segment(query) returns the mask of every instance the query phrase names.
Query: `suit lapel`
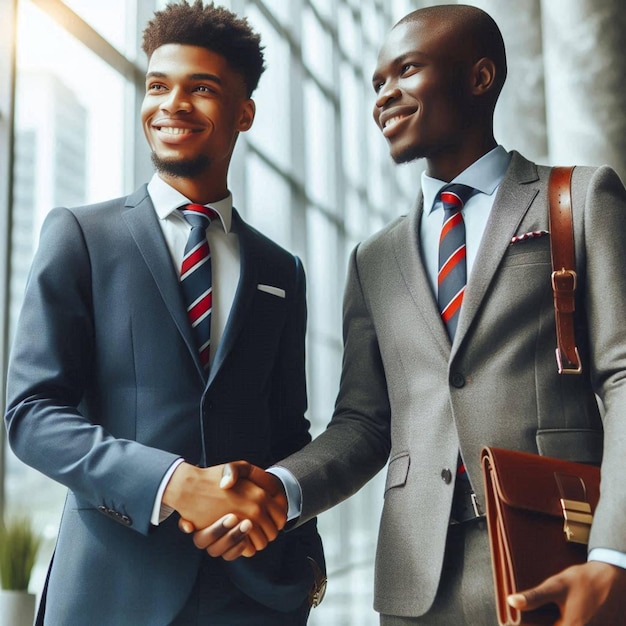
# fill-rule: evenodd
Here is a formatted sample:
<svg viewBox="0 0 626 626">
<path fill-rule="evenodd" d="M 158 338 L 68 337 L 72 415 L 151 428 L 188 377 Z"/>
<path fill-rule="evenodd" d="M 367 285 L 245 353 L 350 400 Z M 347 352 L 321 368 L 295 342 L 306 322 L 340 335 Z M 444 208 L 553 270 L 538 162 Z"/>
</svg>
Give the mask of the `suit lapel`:
<svg viewBox="0 0 626 626">
<path fill-rule="evenodd" d="M 194 360 L 200 376 L 204 377 L 186 311 L 186 307 L 180 287 L 178 277 L 175 269 L 153 207 L 145 185 L 133 194 L 128 197 L 122 215 L 137 246 L 154 280 L 163 300 Z"/>
<path fill-rule="evenodd" d="M 233 207 L 232 228 L 239 238 L 240 258 L 241 262 L 240 277 L 233 303 L 219 346 L 210 369 L 208 385 L 210 385 L 219 371 L 232 348 L 246 318 L 246 314 L 252 302 L 253 297 L 256 291 L 257 279 L 257 269 L 259 260 L 253 233 L 241 218 Z"/>
<path fill-rule="evenodd" d="M 441 319 L 423 261 L 419 236 L 419 230 L 423 212 L 423 198 L 420 191 L 414 210 L 409 215 L 408 219 L 402 220 L 393 233 L 393 245 L 395 257 L 401 273 L 419 313 L 423 319 L 426 326 L 433 335 L 443 354 L 447 360 L 450 349 L 450 342 L 444 325 Z"/>
<path fill-rule="evenodd" d="M 494 205 L 487 223 L 466 289 L 453 348 L 453 354 L 462 341 L 478 311 L 512 238 L 516 232 L 539 190 L 537 183 L 539 179 L 536 166 L 514 151 L 511 163 L 494 201 Z"/>
</svg>

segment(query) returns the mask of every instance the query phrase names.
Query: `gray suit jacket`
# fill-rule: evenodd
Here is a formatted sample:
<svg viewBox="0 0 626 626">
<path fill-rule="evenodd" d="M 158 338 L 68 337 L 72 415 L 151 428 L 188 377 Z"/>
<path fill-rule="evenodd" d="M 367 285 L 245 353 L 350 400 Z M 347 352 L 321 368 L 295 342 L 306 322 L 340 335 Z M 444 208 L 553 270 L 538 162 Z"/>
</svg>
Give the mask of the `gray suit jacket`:
<svg viewBox="0 0 626 626">
<path fill-rule="evenodd" d="M 177 527 L 176 514 L 156 528 L 150 525 L 151 512 L 161 479 L 177 456 L 202 467 L 244 458 L 264 468 L 309 442 L 304 367 L 306 313 L 304 272 L 299 260 L 244 223 L 235 211 L 232 225 L 240 237 L 241 275 L 231 313 L 207 382 L 199 362 L 177 276 L 147 191 L 144 186 L 129 197 L 77 209 L 55 209 L 47 217 L 29 280 L 9 368 L 6 424 L 10 444 L 21 459 L 69 488 L 45 600 L 46 624 L 78 624 L 92 616 L 97 624 L 167 625 L 181 609 L 194 583 L 203 555 Z M 278 611 L 292 611 L 306 600 L 313 578 L 307 555 L 324 565 L 321 546 L 314 522 L 299 535 L 285 534 L 258 556 L 229 563 L 215 561 L 234 587 Z M 259 284 L 284 289 L 285 298 L 258 289 Z M 215 620 L 234 623 L 239 617 L 230 613 Z"/>
<path fill-rule="evenodd" d="M 626 427 L 626 193 L 616 174 L 608 168 L 576 167 L 573 177 L 573 202 L 579 286 L 579 341 L 584 361 L 584 376 L 558 376 L 554 351 L 556 344 L 551 284 L 550 241 L 548 235 L 511 242 L 516 235 L 548 229 L 547 188 L 549 168 L 537 166 L 515 153 L 498 192 L 468 284 L 454 344 L 450 344 L 424 269 L 418 236 L 422 199 L 408 216 L 401 217 L 355 249 L 351 259 L 344 302 L 344 363 L 335 413 L 326 431 L 305 449 L 280 463 L 294 473 L 303 489 L 302 522 L 350 496 L 389 461 L 376 561 L 375 608 L 382 613 L 412 616 L 424 614 L 433 603 L 440 576 L 454 485 L 445 481 L 447 468 L 454 473 L 459 446 L 474 489 L 484 503 L 479 454 L 485 444 L 582 461 L 603 462 L 602 497 L 594 520 L 590 547 L 604 547 L 626 552 L 626 489 L 624 456 Z M 602 421 L 593 392 L 601 397 L 607 413 Z"/>
</svg>

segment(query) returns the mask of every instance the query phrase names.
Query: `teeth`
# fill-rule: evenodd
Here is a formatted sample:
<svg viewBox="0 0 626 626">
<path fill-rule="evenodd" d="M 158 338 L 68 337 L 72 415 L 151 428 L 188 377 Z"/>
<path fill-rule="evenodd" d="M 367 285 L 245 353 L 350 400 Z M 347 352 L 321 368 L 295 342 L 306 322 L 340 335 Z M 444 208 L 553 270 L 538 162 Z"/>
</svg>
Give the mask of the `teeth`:
<svg viewBox="0 0 626 626">
<path fill-rule="evenodd" d="M 407 117 L 408 116 L 402 115 L 398 115 L 389 119 L 385 122 L 384 127 L 385 129 L 399 122 Z"/>
<path fill-rule="evenodd" d="M 179 128 L 173 127 L 158 127 L 159 130 L 167 134 L 176 135 L 190 134 L 192 131 L 188 129 Z"/>
</svg>

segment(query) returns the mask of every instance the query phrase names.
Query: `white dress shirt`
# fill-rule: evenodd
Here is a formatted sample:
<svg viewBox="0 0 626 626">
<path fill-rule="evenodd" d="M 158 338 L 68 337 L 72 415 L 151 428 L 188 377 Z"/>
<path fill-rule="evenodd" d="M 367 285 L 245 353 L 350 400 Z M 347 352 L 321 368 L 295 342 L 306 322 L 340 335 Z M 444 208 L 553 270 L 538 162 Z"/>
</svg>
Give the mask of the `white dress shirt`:
<svg viewBox="0 0 626 626">
<path fill-rule="evenodd" d="M 218 213 L 220 220 L 213 220 L 207 231 L 207 237 L 211 251 L 213 302 L 211 318 L 211 346 L 210 361 L 212 362 L 222 337 L 231 310 L 239 280 L 241 267 L 238 234 L 232 230 L 232 196 L 230 192 L 225 198 L 208 205 Z M 150 196 L 175 268 L 179 275 L 185 248 L 191 227 L 177 208 L 192 202 L 155 174 L 148 185 L 148 192 Z M 172 465 L 162 480 L 156 497 L 151 519 L 152 524 L 157 525 L 171 514 L 172 509 L 161 504 L 163 494 L 171 476 L 183 459 L 181 458 Z"/>
</svg>

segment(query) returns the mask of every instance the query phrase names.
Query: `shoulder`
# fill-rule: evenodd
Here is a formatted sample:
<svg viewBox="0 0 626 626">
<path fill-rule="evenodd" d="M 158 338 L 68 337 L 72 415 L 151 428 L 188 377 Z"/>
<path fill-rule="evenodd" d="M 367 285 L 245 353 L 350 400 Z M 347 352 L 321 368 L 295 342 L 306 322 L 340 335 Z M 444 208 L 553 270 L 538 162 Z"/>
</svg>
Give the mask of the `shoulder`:
<svg viewBox="0 0 626 626">
<path fill-rule="evenodd" d="M 388 254 L 396 237 L 402 237 L 407 234 L 410 227 L 410 215 L 402 215 L 392 221 L 384 227 L 363 241 L 356 247 L 355 252 L 359 259 L 366 259 L 384 257 Z"/>
</svg>

